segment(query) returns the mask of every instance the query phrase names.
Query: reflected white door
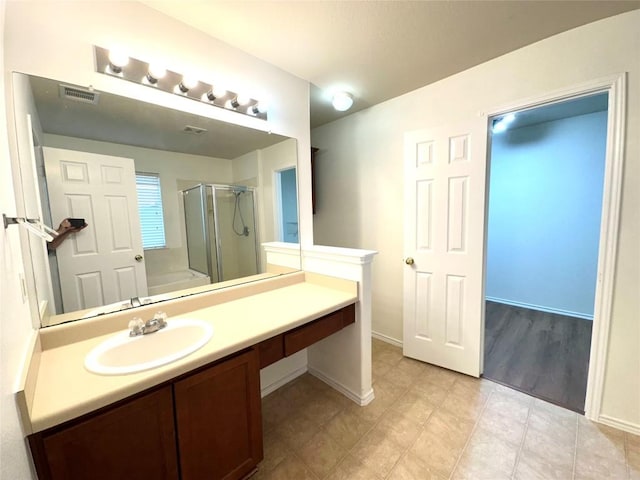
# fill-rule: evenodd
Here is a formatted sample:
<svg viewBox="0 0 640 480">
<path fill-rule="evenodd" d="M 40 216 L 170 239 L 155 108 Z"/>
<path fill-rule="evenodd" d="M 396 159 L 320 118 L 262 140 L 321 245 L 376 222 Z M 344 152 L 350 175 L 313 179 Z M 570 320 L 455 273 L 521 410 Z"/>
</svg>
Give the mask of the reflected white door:
<svg viewBox="0 0 640 480">
<path fill-rule="evenodd" d="M 138 211 L 134 162 L 132 159 L 45 147 L 44 151 L 46 175 L 54 229 L 66 217 L 84 218 L 88 226 L 80 232 L 70 235 L 56 250 L 59 267 L 64 312 L 90 308 L 148 294 Z"/>
<path fill-rule="evenodd" d="M 482 280 L 484 237 L 486 149 L 486 118 L 478 118 L 466 124 L 452 125 L 405 133 L 405 216 L 404 315 L 404 355 L 477 377 L 482 371 L 483 284 Z"/>
</svg>

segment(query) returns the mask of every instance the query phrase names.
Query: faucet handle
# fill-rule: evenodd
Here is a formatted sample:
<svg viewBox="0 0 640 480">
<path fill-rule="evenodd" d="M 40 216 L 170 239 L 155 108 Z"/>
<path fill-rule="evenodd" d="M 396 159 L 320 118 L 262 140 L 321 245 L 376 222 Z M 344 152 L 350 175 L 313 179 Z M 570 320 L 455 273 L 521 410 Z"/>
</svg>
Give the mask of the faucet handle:
<svg viewBox="0 0 640 480">
<path fill-rule="evenodd" d="M 129 322 L 128 327 L 130 331 L 129 335 L 132 336 L 137 336 L 143 334 L 144 323 L 142 319 L 139 317 L 135 317 Z"/>
<path fill-rule="evenodd" d="M 163 311 L 159 311 L 154 314 L 154 315 L 153 319 L 156 320 L 161 327 L 163 327 L 167 325 L 167 314 Z"/>
</svg>

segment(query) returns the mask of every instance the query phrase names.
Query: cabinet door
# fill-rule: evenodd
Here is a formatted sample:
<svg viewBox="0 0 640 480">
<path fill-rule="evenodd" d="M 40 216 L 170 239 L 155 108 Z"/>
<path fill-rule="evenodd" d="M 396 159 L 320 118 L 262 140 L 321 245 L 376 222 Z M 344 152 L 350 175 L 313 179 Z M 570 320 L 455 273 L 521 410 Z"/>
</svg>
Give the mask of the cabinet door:
<svg viewBox="0 0 640 480">
<path fill-rule="evenodd" d="M 174 384 L 175 405 L 182 480 L 196 480 L 241 479 L 251 472 L 262 459 L 262 430 L 258 354 L 253 349 L 179 381 Z"/>
<path fill-rule="evenodd" d="M 48 433 L 32 436 L 30 440 L 39 479 L 84 480 L 143 479 L 178 479 L 178 472 L 171 387 L 168 386 L 127 402 L 68 427 Z"/>
</svg>

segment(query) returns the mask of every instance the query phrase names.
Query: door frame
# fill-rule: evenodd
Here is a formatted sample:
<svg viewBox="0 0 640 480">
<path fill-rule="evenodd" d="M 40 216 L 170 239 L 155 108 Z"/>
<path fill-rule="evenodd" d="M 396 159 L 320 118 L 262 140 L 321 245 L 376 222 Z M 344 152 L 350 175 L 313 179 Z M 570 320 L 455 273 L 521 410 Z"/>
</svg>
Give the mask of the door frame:
<svg viewBox="0 0 640 480">
<path fill-rule="evenodd" d="M 608 93 L 607 139 L 606 144 L 602 210 L 599 240 L 597 275 L 590 355 L 585 403 L 585 417 L 595 421 L 602 421 L 601 411 L 608 352 L 619 230 L 624 158 L 626 108 L 626 72 L 575 85 L 538 96 L 517 100 L 479 114 L 487 118 L 487 129 L 490 117 L 597 93 Z M 483 300 L 486 286 L 486 265 L 487 259 L 489 168 L 486 175 L 485 221 L 485 248 L 483 254 Z M 482 318 L 481 363 L 484 358 L 484 314 Z M 488 148 L 486 161 L 489 165 L 490 153 Z"/>
</svg>

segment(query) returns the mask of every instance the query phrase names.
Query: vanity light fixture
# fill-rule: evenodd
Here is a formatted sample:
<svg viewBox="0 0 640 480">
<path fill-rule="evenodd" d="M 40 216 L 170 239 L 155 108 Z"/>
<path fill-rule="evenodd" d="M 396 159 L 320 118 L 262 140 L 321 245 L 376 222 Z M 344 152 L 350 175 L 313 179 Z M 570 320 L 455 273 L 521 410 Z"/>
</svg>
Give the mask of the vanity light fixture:
<svg viewBox="0 0 640 480">
<path fill-rule="evenodd" d="M 188 75 L 184 75 L 166 69 L 162 66 L 145 62 L 128 56 L 120 51 L 111 51 L 94 45 L 94 51 L 96 59 L 96 71 L 105 74 L 164 91 L 221 108 L 225 108 L 240 113 L 267 120 L 267 113 L 266 104 L 250 97 L 217 87 Z"/>
<path fill-rule="evenodd" d="M 347 111 L 353 104 L 353 96 L 347 92 L 341 91 L 335 93 L 332 100 L 332 104 L 335 110 L 340 111 Z"/>
</svg>

